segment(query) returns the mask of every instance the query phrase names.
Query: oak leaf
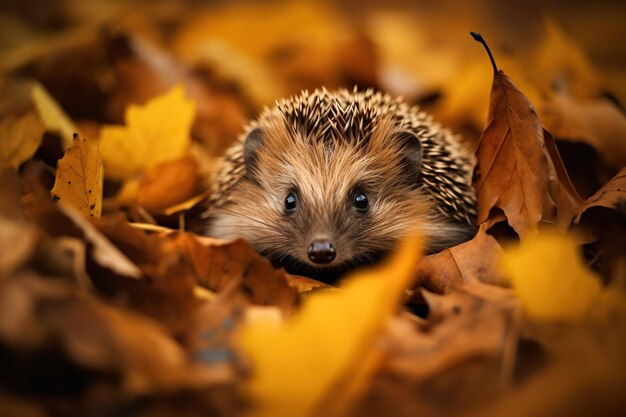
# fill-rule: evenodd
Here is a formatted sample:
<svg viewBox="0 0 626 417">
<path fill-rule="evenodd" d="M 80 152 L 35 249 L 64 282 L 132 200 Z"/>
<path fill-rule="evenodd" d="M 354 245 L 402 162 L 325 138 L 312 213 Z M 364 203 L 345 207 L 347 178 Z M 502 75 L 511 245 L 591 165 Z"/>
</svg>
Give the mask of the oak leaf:
<svg viewBox="0 0 626 417">
<path fill-rule="evenodd" d="M 51 192 L 53 197 L 72 207 L 87 216 L 99 218 L 101 216 L 104 174 L 97 140 L 79 137 L 76 133 L 73 146 L 67 150 L 63 158 L 58 161 L 54 187 Z"/>
<path fill-rule="evenodd" d="M 383 265 L 357 273 L 346 279 L 345 284 L 339 291 L 323 291 L 312 294 L 306 301 L 299 313 L 285 323 L 261 319 L 244 323 L 239 338 L 240 347 L 251 357 L 254 373 L 248 387 L 256 403 L 253 416 L 298 416 L 327 415 L 338 412 L 367 378 L 374 366 L 374 358 L 368 355 L 370 345 L 394 310 L 405 288 L 413 276 L 416 259 L 422 248 L 421 241 L 414 239 L 405 243 L 399 252 Z"/>
<path fill-rule="evenodd" d="M 11 167 L 16 169 L 24 162 L 33 156 L 42 141 L 43 135 L 45 131 L 45 126 L 39 117 L 33 113 L 27 113 L 21 117 L 15 118 L 10 116 L 0 122 L 0 170 Z"/>
<path fill-rule="evenodd" d="M 127 108 L 125 117 L 126 126 L 103 126 L 100 138 L 102 156 L 108 178 L 119 180 L 130 179 L 159 163 L 183 156 L 188 149 L 190 142 L 190 130 L 195 114 L 195 103 L 185 98 L 184 90 L 181 86 L 177 86 L 165 94 L 154 98 L 143 106 L 131 105 Z"/>
</svg>

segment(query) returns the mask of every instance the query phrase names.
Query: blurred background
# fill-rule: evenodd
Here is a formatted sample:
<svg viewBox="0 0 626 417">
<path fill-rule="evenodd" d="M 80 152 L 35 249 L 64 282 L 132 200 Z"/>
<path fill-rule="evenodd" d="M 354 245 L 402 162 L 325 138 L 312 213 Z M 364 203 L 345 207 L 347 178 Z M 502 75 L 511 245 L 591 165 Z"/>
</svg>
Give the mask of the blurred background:
<svg viewBox="0 0 626 417">
<path fill-rule="evenodd" d="M 437 119 L 474 145 L 486 123 L 492 69 L 484 49 L 470 37 L 469 31 L 481 32 L 492 49 L 499 65 L 536 106 L 545 125 L 561 142 L 588 143 L 612 166 L 624 165 L 613 141 L 596 137 L 606 115 L 603 106 L 608 105 L 623 118 L 621 103 L 626 99 L 625 3 L 621 1 L 534 1 L 526 2 L 476 1 L 286 1 L 282 2 L 94 0 L 18 1 L 3 0 L 0 4 L 0 117 L 23 112 L 29 105 L 23 82 L 34 79 L 43 83 L 87 136 L 97 136 L 101 123 L 122 123 L 125 108 L 131 103 L 142 103 L 181 82 L 199 107 L 193 130 L 194 140 L 204 145 L 207 153 L 217 157 L 242 130 L 245 121 L 278 98 L 321 87 L 372 87 L 402 96 L 432 113 Z M 607 176 L 592 184 L 577 184 L 583 196 L 590 194 Z M 564 149 L 564 159 L 585 158 L 578 149 L 571 157 Z"/>
</svg>

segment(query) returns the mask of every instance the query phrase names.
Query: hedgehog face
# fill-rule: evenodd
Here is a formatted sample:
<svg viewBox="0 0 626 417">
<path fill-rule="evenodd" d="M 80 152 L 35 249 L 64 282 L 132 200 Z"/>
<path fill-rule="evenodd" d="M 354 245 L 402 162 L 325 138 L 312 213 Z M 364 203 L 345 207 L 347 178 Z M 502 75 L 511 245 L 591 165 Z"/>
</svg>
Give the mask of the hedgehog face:
<svg viewBox="0 0 626 417">
<path fill-rule="evenodd" d="M 290 272 L 322 279 L 331 279 L 354 266 L 374 262 L 391 249 L 408 230 L 407 225 L 419 223 L 427 218 L 431 203 L 422 193 L 418 185 L 420 148 L 418 139 L 396 131 L 387 124 L 380 124 L 378 129 L 366 140 L 351 142 L 343 140 L 326 140 L 298 135 L 281 128 L 266 130 L 254 129 L 248 135 L 243 151 L 246 173 L 230 194 L 233 204 L 219 209 L 213 227 L 213 234 L 225 237 L 244 236 L 257 251 Z"/>
<path fill-rule="evenodd" d="M 473 234 L 474 194 L 471 185 L 472 159 L 470 153 L 459 145 L 454 137 L 442 129 L 427 116 L 398 99 L 369 90 L 362 92 L 316 90 L 311 94 L 304 92 L 267 109 L 248 126 L 246 135 L 231 148 L 222 165 L 209 204 L 209 235 L 223 238 L 244 237 L 262 254 L 292 273 L 319 278 L 333 278 L 354 266 L 371 263 L 393 248 L 397 241 L 417 227 L 426 238 L 427 251 L 436 251 L 468 239 Z"/>
</svg>

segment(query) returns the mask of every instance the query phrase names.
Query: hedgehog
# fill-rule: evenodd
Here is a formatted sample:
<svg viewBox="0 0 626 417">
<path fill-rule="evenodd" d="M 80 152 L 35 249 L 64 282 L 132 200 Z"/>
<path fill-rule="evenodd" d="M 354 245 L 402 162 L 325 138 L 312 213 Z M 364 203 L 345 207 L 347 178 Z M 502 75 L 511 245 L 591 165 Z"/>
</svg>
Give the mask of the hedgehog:
<svg viewBox="0 0 626 417">
<path fill-rule="evenodd" d="M 264 110 L 257 119 L 248 124 L 245 131 L 223 157 L 215 178 L 202 224 L 202 234 L 225 239 L 242 237 L 277 267 L 284 267 L 289 273 L 311 277 L 325 281 L 333 281 L 355 267 L 376 262 L 392 250 L 398 241 L 417 227 L 426 238 L 427 251 L 432 253 L 467 240 L 474 234 L 475 196 L 471 183 L 474 161 L 473 154 L 460 143 L 458 138 L 433 121 L 432 117 L 398 98 L 372 90 L 342 89 L 331 93 L 323 88 L 310 93 L 305 91 Z"/>
</svg>

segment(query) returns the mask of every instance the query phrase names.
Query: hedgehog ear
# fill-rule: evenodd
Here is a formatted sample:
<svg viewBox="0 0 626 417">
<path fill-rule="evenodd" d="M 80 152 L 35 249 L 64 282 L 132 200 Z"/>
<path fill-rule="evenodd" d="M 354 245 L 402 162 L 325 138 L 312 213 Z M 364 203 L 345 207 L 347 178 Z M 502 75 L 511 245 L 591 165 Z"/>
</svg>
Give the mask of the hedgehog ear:
<svg viewBox="0 0 626 417">
<path fill-rule="evenodd" d="M 243 156 L 244 162 L 249 173 L 256 164 L 259 149 L 261 148 L 263 142 L 262 131 L 258 126 L 248 133 L 245 139 L 243 146 Z"/>
<path fill-rule="evenodd" d="M 404 155 L 404 159 L 411 170 L 415 170 L 418 175 L 421 170 L 423 155 L 423 151 L 420 140 L 414 132 L 406 131 L 401 131 L 396 134 L 396 139 L 398 140 L 402 147 Z"/>
</svg>

